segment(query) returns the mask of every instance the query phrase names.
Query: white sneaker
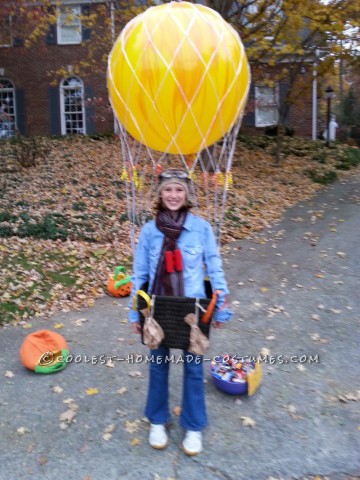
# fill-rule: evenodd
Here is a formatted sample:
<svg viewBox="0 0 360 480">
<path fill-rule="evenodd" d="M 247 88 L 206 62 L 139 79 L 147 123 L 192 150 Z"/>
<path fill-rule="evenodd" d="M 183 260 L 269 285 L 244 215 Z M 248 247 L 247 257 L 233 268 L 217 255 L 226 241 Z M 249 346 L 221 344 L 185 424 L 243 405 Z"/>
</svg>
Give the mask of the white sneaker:
<svg viewBox="0 0 360 480">
<path fill-rule="evenodd" d="M 202 433 L 199 431 L 187 431 L 184 440 L 182 444 L 182 448 L 185 454 L 192 456 L 192 455 L 196 455 L 202 451 Z"/>
<path fill-rule="evenodd" d="M 161 424 L 150 424 L 149 441 L 150 444 L 153 448 L 158 449 L 163 449 L 167 447 L 168 443 L 168 437 L 166 432 L 165 425 Z"/>
</svg>

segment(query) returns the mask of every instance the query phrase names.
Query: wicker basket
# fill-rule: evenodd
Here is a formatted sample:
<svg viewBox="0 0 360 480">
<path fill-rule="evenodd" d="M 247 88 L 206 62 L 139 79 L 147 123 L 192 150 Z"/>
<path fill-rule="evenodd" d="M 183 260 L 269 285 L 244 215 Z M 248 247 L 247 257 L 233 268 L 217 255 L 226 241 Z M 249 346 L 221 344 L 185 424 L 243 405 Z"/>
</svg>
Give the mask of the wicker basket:
<svg viewBox="0 0 360 480">
<path fill-rule="evenodd" d="M 185 322 L 184 317 L 190 313 L 196 313 L 196 306 L 195 308 L 196 299 L 189 297 L 181 297 L 155 296 L 154 311 L 153 316 L 163 329 L 165 337 L 161 345 L 170 348 L 181 349 L 187 351 L 189 346 L 190 326 Z M 141 296 L 137 296 L 137 306 L 140 313 L 140 323 L 142 328 L 145 320 L 140 310 L 147 308 L 146 302 Z M 199 328 L 209 339 L 211 319 L 206 325 L 199 321 Z M 200 299 L 199 302 L 202 308 L 206 309 L 210 303 L 210 299 Z"/>
</svg>

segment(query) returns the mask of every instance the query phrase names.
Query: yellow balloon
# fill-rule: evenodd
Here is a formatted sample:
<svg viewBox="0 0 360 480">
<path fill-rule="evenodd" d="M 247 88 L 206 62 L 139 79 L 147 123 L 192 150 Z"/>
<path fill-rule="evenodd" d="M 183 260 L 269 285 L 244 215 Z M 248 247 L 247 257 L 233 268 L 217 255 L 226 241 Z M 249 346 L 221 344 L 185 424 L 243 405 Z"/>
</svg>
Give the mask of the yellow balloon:
<svg viewBox="0 0 360 480">
<path fill-rule="evenodd" d="M 219 140 L 233 126 L 245 107 L 250 81 L 250 71 L 243 45 L 237 32 L 215 11 L 202 5 L 185 2 L 173 2 L 150 8 L 130 21 L 116 40 L 108 59 L 107 83 L 110 101 L 116 116 L 127 132 L 146 146 L 162 152 L 188 154 L 197 152 Z"/>
</svg>

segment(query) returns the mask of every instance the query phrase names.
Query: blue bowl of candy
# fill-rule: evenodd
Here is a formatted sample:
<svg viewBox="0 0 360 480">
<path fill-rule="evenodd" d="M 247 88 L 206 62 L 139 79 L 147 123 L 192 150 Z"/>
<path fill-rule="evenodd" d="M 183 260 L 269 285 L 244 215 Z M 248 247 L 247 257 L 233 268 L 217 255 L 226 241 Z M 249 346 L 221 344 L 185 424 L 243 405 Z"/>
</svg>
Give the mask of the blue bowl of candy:
<svg viewBox="0 0 360 480">
<path fill-rule="evenodd" d="M 215 357 L 210 366 L 210 371 L 215 386 L 220 390 L 231 395 L 244 395 L 248 394 L 248 383 L 247 379 L 249 374 L 253 373 L 256 367 L 255 363 L 238 356 L 223 355 Z"/>
</svg>

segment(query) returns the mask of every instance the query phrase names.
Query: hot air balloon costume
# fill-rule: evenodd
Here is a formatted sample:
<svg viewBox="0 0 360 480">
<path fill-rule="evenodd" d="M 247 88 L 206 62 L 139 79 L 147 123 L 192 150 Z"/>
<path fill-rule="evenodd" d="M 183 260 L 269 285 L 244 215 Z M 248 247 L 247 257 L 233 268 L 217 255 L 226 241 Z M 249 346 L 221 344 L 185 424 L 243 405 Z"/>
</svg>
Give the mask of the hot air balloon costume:
<svg viewBox="0 0 360 480">
<path fill-rule="evenodd" d="M 180 422 L 187 433 L 181 448 L 190 456 L 201 451 L 201 431 L 207 424 L 204 395 L 202 355 L 206 345 L 212 313 L 217 324 L 229 320 L 232 314 L 225 303 L 228 291 L 218 247 L 227 192 L 232 183 L 231 164 L 238 132 L 249 89 L 250 72 L 243 45 L 236 31 L 214 11 L 201 5 L 184 2 L 171 2 L 148 9 L 128 23 L 114 44 L 108 63 L 108 87 L 110 100 L 118 122 L 123 161 L 122 179 L 126 187 L 128 215 L 131 225 L 131 239 L 134 256 L 134 269 L 129 319 L 135 326 L 141 320 L 143 342 L 150 346 L 154 361 L 150 363 L 150 381 L 145 413 L 151 422 L 149 442 L 155 448 L 164 448 L 167 444 L 166 424 L 169 419 L 168 394 L 169 348 L 181 348 L 184 352 L 184 387 Z M 189 212 L 191 203 L 198 208 L 200 199 L 205 208 L 207 220 Z M 158 198 L 155 219 L 148 222 L 153 198 Z M 143 223 L 136 249 L 137 226 Z M 204 271 L 208 278 L 204 283 Z"/>
</svg>

